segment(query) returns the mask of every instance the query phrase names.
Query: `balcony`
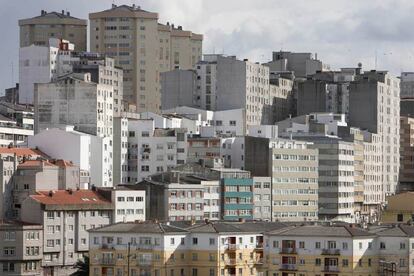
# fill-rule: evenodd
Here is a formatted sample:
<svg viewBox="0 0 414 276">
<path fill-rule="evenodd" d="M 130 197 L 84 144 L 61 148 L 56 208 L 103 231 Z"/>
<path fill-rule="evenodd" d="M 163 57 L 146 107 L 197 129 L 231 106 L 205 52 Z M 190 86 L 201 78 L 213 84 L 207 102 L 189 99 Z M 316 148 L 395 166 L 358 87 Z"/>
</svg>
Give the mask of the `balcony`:
<svg viewBox="0 0 414 276">
<path fill-rule="evenodd" d="M 105 244 L 105 243 L 101 245 L 101 249 L 106 249 L 109 250 L 107 249 L 111 250 L 115 250 L 115 248 L 113 244 Z"/>
<path fill-rule="evenodd" d="M 237 250 L 238 248 L 239 250 L 239 245 L 235 244 L 228 244 L 226 248 L 226 250 L 233 251 Z"/>
<path fill-rule="evenodd" d="M 297 254 L 296 248 L 286 247 L 282 247 L 281 252 L 281 254 Z"/>
<path fill-rule="evenodd" d="M 292 271 L 296 271 L 297 269 L 297 268 L 296 264 L 282 264 L 281 263 L 280 268 L 279 270 Z"/>
<path fill-rule="evenodd" d="M 327 272 L 339 272 L 339 267 L 337 266 L 327 265 L 329 266 L 324 266 L 324 270 L 322 271 Z"/>
<path fill-rule="evenodd" d="M 150 244 L 137 244 L 136 247 L 137 249 L 142 250 L 150 250 L 154 249 L 154 246 L 156 245 Z"/>
<path fill-rule="evenodd" d="M 152 260 L 148 259 L 140 259 L 138 260 L 137 261 L 137 266 L 151 266 L 152 264 Z"/>
<path fill-rule="evenodd" d="M 263 242 L 257 242 L 255 248 L 255 250 L 262 250 L 263 248 Z"/>
<path fill-rule="evenodd" d="M 264 263 L 264 259 L 262 258 L 256 258 L 255 263 L 257 265 L 263 265 Z"/>
<path fill-rule="evenodd" d="M 100 259 L 99 260 L 99 264 L 102 265 L 115 265 L 116 261 L 114 258 L 102 258 Z"/>
<path fill-rule="evenodd" d="M 230 266 L 235 266 L 236 264 L 236 258 L 228 258 L 224 260 L 225 265 Z"/>
<path fill-rule="evenodd" d="M 322 249 L 322 255 L 340 255 L 340 249 Z"/>
</svg>

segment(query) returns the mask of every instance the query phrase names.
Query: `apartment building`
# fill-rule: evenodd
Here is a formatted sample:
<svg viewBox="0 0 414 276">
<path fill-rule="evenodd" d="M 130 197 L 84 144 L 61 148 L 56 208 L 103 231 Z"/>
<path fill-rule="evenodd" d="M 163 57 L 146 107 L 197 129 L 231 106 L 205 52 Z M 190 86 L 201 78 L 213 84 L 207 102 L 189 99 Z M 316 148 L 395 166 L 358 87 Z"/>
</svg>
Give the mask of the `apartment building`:
<svg viewBox="0 0 414 276">
<path fill-rule="evenodd" d="M 3 173 L 0 176 L 0 180 L 2 184 L 0 191 L 0 219 L 9 219 L 13 217 L 12 207 L 13 205 L 13 192 L 14 186 L 13 177 L 15 173 L 20 162 L 31 159 L 42 158 L 46 157 L 46 155 L 38 150 L 27 148 L 22 148 L 0 147 L 0 168 Z"/>
<path fill-rule="evenodd" d="M 124 222 L 145 221 L 146 211 L 145 191 L 140 189 L 134 185 L 119 185 L 114 187 L 108 188 L 97 188 L 97 192 L 106 199 L 111 201 L 113 206 L 113 223 Z"/>
<path fill-rule="evenodd" d="M 29 276 L 39 276 L 44 275 L 42 271 L 43 241 L 43 226 L 39 224 L 36 224 L 19 221 L 4 220 L 0 220 L 0 252 L 2 253 L 0 256 L 0 267 L 1 275 L 8 276 L 16 275 Z"/>
<path fill-rule="evenodd" d="M 95 53 L 86 52 L 82 53 L 71 53 L 73 61 L 72 71 L 76 73 L 91 73 L 91 81 L 100 84 L 113 86 L 113 117 L 119 117 L 123 111 L 128 111 L 129 105 L 123 100 L 123 70 L 119 67 L 115 66 L 115 59 Z"/>
<path fill-rule="evenodd" d="M 270 71 L 275 72 L 285 72 L 290 71 L 294 73 L 297 78 L 305 78 L 310 75 L 312 75 L 319 71 L 324 71 L 329 70 L 329 65 L 324 64 L 317 58 L 317 54 L 313 55 L 312 53 L 303 53 L 282 51 L 272 52 L 272 59 L 273 60 L 263 65 L 269 66 Z"/>
<path fill-rule="evenodd" d="M 48 46 L 49 38 L 54 38 L 68 40 L 72 41 L 76 46 L 77 51 L 87 51 L 87 20 L 78 18 L 71 16 L 70 12 L 62 10 L 61 12 L 48 12 L 44 10 L 41 10 L 41 15 L 31 18 L 19 20 L 20 36 L 20 47 L 26 47 L 32 45 L 32 44 L 40 46 Z"/>
<path fill-rule="evenodd" d="M 48 44 L 49 45 L 29 45 L 19 49 L 19 85 L 18 96 L 20 104 L 28 104 L 32 105 L 34 102 L 34 83 L 48 83 L 55 79 L 61 75 L 70 73 L 72 68 L 71 64 L 74 60 L 72 53 L 74 50 L 74 44 L 69 41 L 54 38 L 50 38 Z"/>
<path fill-rule="evenodd" d="M 280 74 L 270 73 L 270 98 L 273 102 L 271 103 L 272 107 L 272 122 L 276 122 L 281 121 L 285 119 L 294 114 L 293 105 L 293 81 L 289 79 L 285 78 Z"/>
<path fill-rule="evenodd" d="M 89 234 L 86 230 L 105 226 L 113 222 L 112 212 L 113 208 L 111 202 L 105 199 L 95 191 L 89 190 L 57 190 L 39 192 L 26 198 L 23 202 L 22 207 L 22 220 L 30 223 L 34 223 L 43 225 L 43 254 L 42 265 L 44 275 L 69 275 L 74 272 L 73 265 L 89 251 Z"/>
<path fill-rule="evenodd" d="M 38 133 L 44 129 L 64 125 L 75 125 L 77 130 L 97 136 L 106 136 L 111 137 L 113 134 L 113 86 L 108 84 L 99 84 L 92 82 L 90 73 L 82 74 L 73 73 L 65 76 L 59 77 L 56 81 L 48 83 L 35 85 L 35 98 L 34 102 L 35 108 L 35 133 Z"/>
<path fill-rule="evenodd" d="M 380 135 L 382 143 L 381 147 L 382 153 L 382 175 L 383 185 L 382 189 L 385 196 L 395 193 L 397 188 L 398 183 L 400 160 L 400 80 L 392 76 L 387 72 L 374 70 L 357 76 L 356 80 L 350 83 L 349 102 L 349 125 L 364 129 L 372 133 Z M 359 107 L 361 103 L 367 103 L 363 109 Z"/>
<path fill-rule="evenodd" d="M 34 194 L 38 191 L 51 190 L 55 190 L 76 189 L 80 187 L 80 172 L 79 167 L 68 161 L 62 160 L 47 160 L 25 160 L 17 165 L 17 169 L 12 178 L 13 183 L 12 194 L 13 195 L 11 209 L 13 218 L 21 218 L 21 209 L 23 201 L 29 196 Z"/>
<path fill-rule="evenodd" d="M 111 225 L 98 229 L 90 230 L 91 275 L 122 275 L 126 274 L 135 275 L 228 275 L 259 275 L 262 270 L 264 259 L 263 252 L 264 242 L 262 233 L 267 230 L 274 230 L 283 226 L 279 223 L 268 223 L 250 222 L 240 223 L 214 222 L 194 224 L 179 227 L 172 223 L 165 223 L 146 222 L 142 223 L 123 223 Z M 131 264 L 128 271 L 127 262 Z"/>
<path fill-rule="evenodd" d="M 282 139 L 275 139 L 270 141 L 272 179 L 272 208 L 272 221 L 309 221 L 318 219 L 318 204 L 322 199 L 318 197 L 320 179 L 318 171 L 319 160 L 318 149 L 315 149 L 313 143 L 294 140 Z"/>
<path fill-rule="evenodd" d="M 19 104 L 2 101 L 1 103 L 0 101 L 0 114 L 16 122 L 16 125 L 24 129 L 33 130 L 34 130 L 34 111 L 33 107 L 25 105 L 19 105 Z"/>
<path fill-rule="evenodd" d="M 413 146 L 414 142 L 414 118 L 406 117 L 400 117 L 400 157 L 399 180 L 399 191 L 412 191 L 414 188 L 413 178 L 414 176 L 414 150 Z"/>
<path fill-rule="evenodd" d="M 263 221 L 272 221 L 272 207 L 273 203 L 272 196 L 273 192 L 272 191 L 272 177 L 253 177 L 253 200 L 254 204 L 253 217 L 254 220 Z"/>
<path fill-rule="evenodd" d="M 413 98 L 414 96 L 414 72 L 402 72 L 400 77 L 401 83 L 401 89 L 400 94 L 401 98 Z"/>
<path fill-rule="evenodd" d="M 202 220 L 204 216 L 204 196 L 203 198 L 204 188 L 202 184 L 202 180 L 190 175 L 181 175 L 178 177 L 172 173 L 161 173 L 163 174 L 153 176 L 149 179 L 145 179 L 137 184 L 145 190 L 148 199 L 147 204 L 148 210 L 147 215 L 147 219 L 158 219 L 162 221 Z"/>
<path fill-rule="evenodd" d="M 154 120 L 150 119 L 139 119 L 137 120 L 129 120 L 128 125 L 128 182 L 133 183 L 139 182 L 149 176 L 158 173 L 166 171 L 178 165 L 186 164 L 187 155 L 187 137 L 185 129 L 165 128 L 167 129 L 155 129 Z"/>
<path fill-rule="evenodd" d="M 186 106 L 193 107 L 197 106 L 198 100 L 193 92 L 197 90 L 197 73 L 193 70 L 189 70 L 176 69 L 161 73 L 161 106 L 162 110 L 166 110 L 181 106 Z"/>
<path fill-rule="evenodd" d="M 14 147 L 28 147 L 28 137 L 33 135 L 34 133 L 33 129 L 33 125 L 29 126 L 20 124 L 17 120 L 6 117 L 7 116 L 0 115 L 0 147 L 7 147 L 9 146 Z"/>
<path fill-rule="evenodd" d="M 267 262 L 265 266 L 266 274 L 270 276 L 281 275 L 346 275 L 350 274 L 365 275 L 378 275 L 378 252 L 375 234 L 359 228 L 348 226 L 303 225 L 305 226 L 292 226 L 265 233 L 264 238 L 267 244 L 264 249 L 264 254 L 266 258 Z"/>
<path fill-rule="evenodd" d="M 387 204 L 382 211 L 380 218 L 382 223 L 406 223 L 412 221 L 414 217 L 414 209 L 413 202 L 414 196 L 413 192 L 405 192 L 390 196 L 386 198 Z"/>
<path fill-rule="evenodd" d="M 52 158 L 68 160 L 80 168 L 80 175 L 85 178 L 89 179 L 85 182 L 81 182 L 82 185 L 86 183 L 98 187 L 107 187 L 112 186 L 111 175 L 111 168 L 112 164 L 110 143 L 111 141 L 110 137 L 101 137 L 74 130 L 74 126 L 65 126 L 58 128 L 52 128 L 46 129 L 35 135 L 29 139 L 29 146 L 40 149 Z"/>
<path fill-rule="evenodd" d="M 137 106 L 137 112 L 151 111 L 159 114 L 161 108 L 160 77 L 160 72 L 168 71 L 178 66 L 184 69 L 191 69 L 195 63 L 201 59 L 202 37 L 189 31 L 184 31 L 181 26 L 176 28 L 172 25 L 163 25 L 158 23 L 158 14 L 144 10 L 134 5 L 130 6 L 124 5 L 119 6 L 113 5 L 111 9 L 89 14 L 90 24 L 90 33 L 91 49 L 115 58 L 117 66 L 121 66 L 124 71 L 124 99 Z"/>
</svg>

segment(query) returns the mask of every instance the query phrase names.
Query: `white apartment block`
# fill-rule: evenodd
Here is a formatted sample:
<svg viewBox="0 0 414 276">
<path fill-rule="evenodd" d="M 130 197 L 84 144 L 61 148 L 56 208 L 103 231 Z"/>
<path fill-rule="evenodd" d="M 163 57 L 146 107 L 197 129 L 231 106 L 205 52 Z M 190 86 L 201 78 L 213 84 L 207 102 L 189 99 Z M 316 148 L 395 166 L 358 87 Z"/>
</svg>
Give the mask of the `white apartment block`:
<svg viewBox="0 0 414 276">
<path fill-rule="evenodd" d="M 314 143 L 313 148 L 318 149 L 319 153 L 318 174 L 319 172 L 319 219 L 338 220 L 350 222 L 355 222 L 354 211 L 354 147 L 353 143 L 343 141 L 337 138 L 317 137 L 309 139 Z"/>
<path fill-rule="evenodd" d="M 166 171 L 178 165 L 185 164 L 187 159 L 187 131 L 184 129 L 170 128 L 172 129 L 156 129 L 154 120 L 150 119 L 140 119 L 136 120 L 129 120 L 128 125 L 128 183 L 134 183 L 138 182 L 151 175 Z"/>
<path fill-rule="evenodd" d="M 113 181 L 114 185 L 128 182 L 128 118 L 124 116 L 119 117 L 114 117 L 114 124 L 113 147 Z"/>
<path fill-rule="evenodd" d="M 318 220 L 318 203 L 321 200 L 318 195 L 319 186 L 318 184 L 320 180 L 318 172 L 318 150 L 313 148 L 313 143 L 308 142 L 284 139 L 277 138 L 270 140 L 269 147 L 271 152 L 272 198 L 272 220 L 285 221 L 305 221 Z"/>
<path fill-rule="evenodd" d="M 203 196 L 204 200 L 204 209 L 203 207 L 204 215 L 203 219 L 214 220 L 220 220 L 221 208 L 221 186 L 219 181 L 212 180 L 206 181 L 201 181 L 201 183 L 200 183 L 204 188 Z"/>
<path fill-rule="evenodd" d="M 117 66 L 121 66 L 124 70 L 124 98 L 132 104 L 136 105 L 138 112 L 151 111 L 159 114 L 161 108 L 160 73 L 178 67 L 185 69 L 191 69 L 201 59 L 202 41 L 202 36 L 183 30 L 181 26 L 176 28 L 172 25 L 163 25 L 158 23 L 158 14 L 144 10 L 135 4 L 131 6 L 123 5 L 119 6 L 113 5 L 111 9 L 89 14 L 91 50 L 114 57 Z"/>
<path fill-rule="evenodd" d="M 55 79 L 58 75 L 66 74 L 71 72 L 71 53 L 74 49 L 74 45 L 66 41 L 62 41 L 59 39 L 49 38 L 49 46 L 40 46 L 32 45 L 20 48 L 19 53 L 19 102 L 22 104 L 33 104 L 34 100 L 34 83 L 48 83 Z"/>
<path fill-rule="evenodd" d="M 379 135 L 382 142 L 382 175 L 383 185 L 382 190 L 385 196 L 395 193 L 399 181 L 400 149 L 400 80 L 392 76 L 387 72 L 374 70 L 357 76 L 356 80 L 350 84 L 349 109 L 349 125 L 357 127 Z M 362 103 L 365 108 L 360 108 Z"/>
<path fill-rule="evenodd" d="M 90 184 L 99 187 L 110 187 L 113 185 L 112 174 L 112 163 L 111 138 L 96 136 L 74 130 L 74 126 L 67 126 L 60 128 L 56 128 L 46 129 L 29 138 L 29 145 L 34 148 L 35 147 L 39 149 L 50 157 L 60 159 L 69 160 L 80 167 L 81 172 L 90 176 Z"/>
<path fill-rule="evenodd" d="M 111 190 L 111 202 L 113 203 L 114 207 L 113 215 L 114 219 L 113 223 L 124 222 L 145 221 L 146 212 L 145 191 L 143 190 L 135 190 L 126 188 L 122 188 L 122 186 L 118 186 Z"/>
<path fill-rule="evenodd" d="M 10 146 L 15 147 L 27 147 L 28 143 L 28 137 L 34 134 L 33 128 L 28 128 L 24 127 L 17 123 L 17 121 L 6 117 L 0 114 L 0 147 L 6 147 Z"/>
</svg>

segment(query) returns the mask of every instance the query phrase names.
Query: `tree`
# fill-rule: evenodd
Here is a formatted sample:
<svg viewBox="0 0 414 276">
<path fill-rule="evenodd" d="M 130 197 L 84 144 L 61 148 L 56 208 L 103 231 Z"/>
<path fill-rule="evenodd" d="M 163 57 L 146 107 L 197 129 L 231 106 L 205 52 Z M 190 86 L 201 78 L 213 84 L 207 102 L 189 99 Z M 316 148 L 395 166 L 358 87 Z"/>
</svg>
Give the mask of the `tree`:
<svg viewBox="0 0 414 276">
<path fill-rule="evenodd" d="M 72 276 L 89 276 L 89 256 L 84 256 L 83 260 L 79 259 L 73 266 L 73 267 L 78 270 L 70 275 Z"/>
</svg>

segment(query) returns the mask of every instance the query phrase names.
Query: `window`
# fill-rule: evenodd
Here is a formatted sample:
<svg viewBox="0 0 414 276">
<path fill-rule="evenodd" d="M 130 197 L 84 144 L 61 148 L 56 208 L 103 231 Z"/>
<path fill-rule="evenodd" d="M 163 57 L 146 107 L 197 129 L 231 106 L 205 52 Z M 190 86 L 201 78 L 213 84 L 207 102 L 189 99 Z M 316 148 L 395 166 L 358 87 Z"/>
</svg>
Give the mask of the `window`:
<svg viewBox="0 0 414 276">
<path fill-rule="evenodd" d="M 343 242 L 342 246 L 343 250 L 347 250 L 348 248 L 348 243 L 347 242 Z"/>
<path fill-rule="evenodd" d="M 215 239 L 214 238 L 210 238 L 209 241 L 210 246 L 211 245 L 215 245 Z"/>
<path fill-rule="evenodd" d="M 348 259 L 343 259 L 342 262 L 343 267 L 348 267 L 349 266 L 349 262 Z"/>
<path fill-rule="evenodd" d="M 321 243 L 319 242 L 315 242 L 315 247 L 316 249 L 320 249 L 321 247 Z"/>
<path fill-rule="evenodd" d="M 316 258 L 315 261 L 315 266 L 321 266 L 321 259 L 320 258 Z"/>
<path fill-rule="evenodd" d="M 15 247 L 4 247 L 3 250 L 3 255 L 6 256 L 14 256 L 15 254 Z"/>
<path fill-rule="evenodd" d="M 380 242 L 380 249 L 386 249 L 386 245 L 385 242 Z"/>
<path fill-rule="evenodd" d="M 402 242 L 401 244 L 400 242 L 400 250 L 404 250 L 406 248 L 406 244 Z"/>
<path fill-rule="evenodd" d="M 403 214 L 397 214 L 397 221 L 399 222 L 403 222 Z"/>
<path fill-rule="evenodd" d="M 198 238 L 195 238 L 195 236 L 192 240 L 193 245 L 197 245 L 198 243 Z"/>
<path fill-rule="evenodd" d="M 305 242 L 303 241 L 299 241 L 299 248 L 300 248 L 304 249 L 305 247 Z"/>
<path fill-rule="evenodd" d="M 118 197 L 117 200 L 119 202 L 124 202 L 125 201 L 125 197 Z"/>
</svg>

